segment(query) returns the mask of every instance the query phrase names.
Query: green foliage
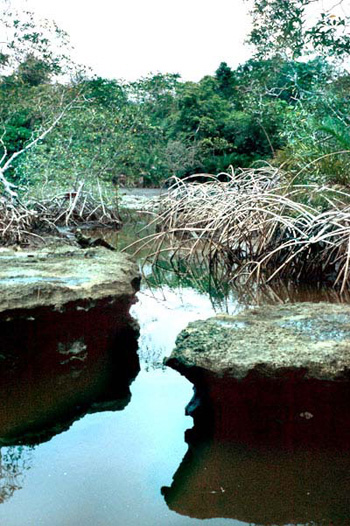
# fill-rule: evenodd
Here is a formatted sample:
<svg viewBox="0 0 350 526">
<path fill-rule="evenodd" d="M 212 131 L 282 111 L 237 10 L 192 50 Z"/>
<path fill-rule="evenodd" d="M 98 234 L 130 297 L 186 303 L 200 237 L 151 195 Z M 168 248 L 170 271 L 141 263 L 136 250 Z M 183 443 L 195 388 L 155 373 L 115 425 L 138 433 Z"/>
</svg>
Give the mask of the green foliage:
<svg viewBox="0 0 350 526">
<path fill-rule="evenodd" d="M 99 105 L 106 108 L 110 108 L 113 112 L 119 110 L 127 103 L 127 91 L 123 84 L 119 84 L 116 80 L 110 80 L 99 77 L 95 77 L 91 79 L 83 80 L 80 84 L 85 97 L 88 100 L 97 106 Z"/>
<path fill-rule="evenodd" d="M 68 35 L 52 21 L 39 19 L 33 12 L 25 9 L 18 11 L 11 4 L 11 0 L 3 0 L 0 10 L 0 28 L 1 36 L 0 63 L 7 74 L 16 71 L 24 79 L 30 70 L 29 80 L 35 79 L 36 85 L 40 84 L 42 75 L 46 81 L 50 77 L 65 74 L 76 74 L 77 68 L 70 58 L 71 48 Z"/>
<path fill-rule="evenodd" d="M 284 102 L 278 106 L 278 135 L 280 142 L 273 157 L 273 162 L 277 165 L 282 164 L 289 171 L 294 182 L 307 183 L 312 182 L 348 185 L 350 181 L 350 146 L 348 129 L 350 104 L 348 88 L 350 84 L 349 75 L 342 70 L 341 64 L 349 58 L 350 49 L 349 18 L 344 9 L 345 1 L 332 5 L 330 10 L 326 10 L 321 2 L 312 0 L 254 0 L 252 9 L 253 27 L 249 40 L 256 47 L 256 57 L 254 61 L 250 61 L 241 68 L 243 85 L 247 85 L 250 77 L 253 104 L 261 106 L 262 114 L 266 117 L 268 108 L 274 108 L 273 99 Z M 264 91 L 259 97 L 258 90 L 263 87 Z M 311 53 L 313 58 L 305 60 Z"/>
<path fill-rule="evenodd" d="M 286 62 L 279 58 L 262 61 L 252 60 L 233 71 L 225 67 L 223 76 L 208 76 L 197 83 L 190 82 L 182 83 L 172 76 L 152 76 L 130 84 L 98 78 L 83 81 L 75 85 L 73 91 L 83 93 L 83 102 L 69 112 L 49 137 L 32 152 L 28 152 L 17 167 L 17 177 L 26 182 L 43 178 L 61 180 L 72 185 L 81 178 L 102 178 L 107 181 L 123 173 L 129 185 L 135 184 L 142 177 L 146 185 L 158 185 L 174 174 L 181 177 L 196 172 L 216 173 L 227 170 L 229 165 L 246 167 L 261 159 L 287 163 L 293 174 L 325 152 L 348 147 L 348 116 L 346 81 L 345 76 L 340 79 L 328 64 L 318 58 L 305 63 Z M 8 143 L 13 151 L 24 145 L 30 134 L 48 120 L 58 102 L 58 95 L 67 99 L 72 98 L 72 86 L 60 86 L 59 93 L 55 93 L 58 87 L 47 83 L 36 87 L 7 81 L 0 86 L 0 95 L 23 99 L 22 107 L 17 103 L 8 113 L 6 125 Z M 326 167 L 321 170 L 319 162 L 311 167 L 312 179 L 317 178 Z M 339 168 L 339 161 L 333 165 L 345 180 L 346 168 Z M 36 97 L 40 102 L 40 111 L 34 111 L 32 104 Z M 330 159 L 326 168 L 330 171 Z M 6 112 L 3 104 L 4 120 Z"/>
<path fill-rule="evenodd" d="M 350 181 L 350 149 L 349 123 L 350 99 L 342 94 L 342 86 L 347 83 L 345 77 L 324 84 L 320 84 L 312 96 L 305 100 L 301 100 L 293 107 L 288 107 L 284 116 L 285 125 L 283 133 L 286 144 L 285 149 L 277 154 L 276 163 L 284 162 L 295 181 L 300 183 L 313 182 L 349 185 Z"/>
<path fill-rule="evenodd" d="M 350 35 L 348 31 L 349 17 L 341 10 L 336 10 L 343 2 L 333 5 L 329 11 L 324 9 L 321 1 L 309 0 L 254 0 L 252 9 L 253 25 L 249 40 L 255 47 L 260 58 L 268 58 L 278 55 L 290 60 L 294 60 L 313 52 L 327 57 L 332 56 L 342 58 L 350 53 Z M 315 7 L 319 9 L 316 20 L 311 23 Z"/>
<path fill-rule="evenodd" d="M 15 14 L 6 0 L 0 23 L 7 36 L 7 43 L 0 51 L 0 123 L 2 140 L 0 156 L 10 156 L 24 149 L 53 123 L 64 107 L 70 107 L 49 134 L 13 162 L 8 173 L 12 180 L 26 185 L 57 184 L 73 187 L 79 179 L 114 181 L 122 174 L 128 185 L 135 185 L 141 178 L 146 185 L 160 185 L 171 176 L 181 177 L 194 173 L 227 171 L 229 167 L 248 167 L 261 159 L 275 164 L 282 163 L 290 170 L 291 177 L 301 182 L 316 181 L 349 184 L 349 155 L 343 152 L 350 150 L 350 101 L 349 96 L 350 76 L 340 68 L 340 62 L 330 61 L 325 55 L 345 59 L 350 49 L 345 16 L 319 12 L 313 24 L 306 25 L 307 14 L 312 2 L 308 0 L 253 0 L 253 28 L 250 39 L 257 49 L 256 56 L 233 70 L 223 61 L 212 76 L 206 76 L 198 82 L 182 82 L 178 75 L 157 73 L 130 83 L 88 76 L 69 60 L 69 44 L 67 35 L 50 22 L 38 23 L 32 13 Z M 307 54 L 312 51 L 314 55 L 307 61 Z"/>
<path fill-rule="evenodd" d="M 218 92 L 229 98 L 233 95 L 233 91 L 235 87 L 235 75 L 231 68 L 227 64 L 226 62 L 222 62 L 219 66 L 215 73 L 215 78 Z"/>
</svg>

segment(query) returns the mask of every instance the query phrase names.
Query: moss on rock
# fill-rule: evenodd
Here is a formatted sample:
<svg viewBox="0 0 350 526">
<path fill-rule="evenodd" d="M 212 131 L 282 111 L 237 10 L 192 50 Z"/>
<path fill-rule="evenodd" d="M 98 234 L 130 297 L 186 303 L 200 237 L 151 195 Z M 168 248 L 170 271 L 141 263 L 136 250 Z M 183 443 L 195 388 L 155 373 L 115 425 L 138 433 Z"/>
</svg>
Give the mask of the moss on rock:
<svg viewBox="0 0 350 526">
<path fill-rule="evenodd" d="M 298 303 L 286 305 L 265 306 L 247 310 L 235 316 L 219 315 L 204 321 L 197 321 L 192 323 L 177 337 L 176 348 L 166 363 L 186 375 L 186 370 L 200 369 L 220 377 L 231 377 L 239 380 L 253 374 L 265 377 L 281 377 L 295 370 L 301 377 L 328 380 L 341 380 L 350 378 L 350 305 L 338 305 L 326 303 Z"/>
</svg>

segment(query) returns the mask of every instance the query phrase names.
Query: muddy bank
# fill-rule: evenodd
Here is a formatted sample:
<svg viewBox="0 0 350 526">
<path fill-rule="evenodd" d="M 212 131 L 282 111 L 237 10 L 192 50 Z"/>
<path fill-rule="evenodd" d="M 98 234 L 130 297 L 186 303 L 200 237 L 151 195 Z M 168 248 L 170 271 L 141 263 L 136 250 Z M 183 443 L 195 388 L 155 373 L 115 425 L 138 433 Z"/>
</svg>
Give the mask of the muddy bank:
<svg viewBox="0 0 350 526">
<path fill-rule="evenodd" d="M 132 211 L 142 211 L 151 213 L 159 209 L 161 198 L 167 193 L 167 189 L 157 188 L 121 188 L 119 192 L 119 206 L 121 210 L 126 209 Z"/>
</svg>

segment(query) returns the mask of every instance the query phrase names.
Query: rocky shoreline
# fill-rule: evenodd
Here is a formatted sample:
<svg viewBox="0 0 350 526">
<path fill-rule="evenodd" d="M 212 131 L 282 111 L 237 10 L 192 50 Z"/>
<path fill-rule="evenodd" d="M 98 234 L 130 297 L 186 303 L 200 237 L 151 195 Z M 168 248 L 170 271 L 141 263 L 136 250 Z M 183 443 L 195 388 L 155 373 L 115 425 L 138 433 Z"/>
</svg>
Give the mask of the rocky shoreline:
<svg viewBox="0 0 350 526">
<path fill-rule="evenodd" d="M 62 309 L 66 304 L 76 301 L 86 301 L 91 303 L 95 301 L 107 298 L 115 299 L 128 297 L 131 304 L 135 299 L 135 295 L 139 288 L 140 278 L 137 266 L 127 255 L 101 248 L 83 249 L 67 245 L 62 245 L 54 248 L 50 247 L 37 250 L 18 250 L 2 249 L 0 253 L 0 285 L 2 293 L 0 299 L 0 312 L 9 312 L 18 309 L 30 309 L 40 307 L 46 307 L 56 309 Z"/>
<path fill-rule="evenodd" d="M 2 387 L 0 394 L 0 445 L 6 445 L 23 443 L 37 444 L 68 428 L 74 421 L 88 412 L 107 410 L 122 410 L 128 403 L 131 397 L 129 386 L 139 372 L 139 361 L 137 351 L 138 326 L 129 313 L 130 307 L 135 301 L 140 282 L 137 265 L 126 255 L 103 248 L 82 249 L 63 245 L 34 251 L 26 250 L 18 251 L 3 249 L 0 253 L 0 284 L 2 293 L 0 300 L 0 379 Z"/>
<path fill-rule="evenodd" d="M 184 434 L 189 449 L 175 474 L 171 486 L 161 488 L 168 507 L 180 514 L 199 519 L 228 518 L 251 524 L 330 524 L 342 526 L 348 522 L 350 427 L 350 306 L 325 303 L 298 303 L 253 308 L 235 316 L 221 316 L 191 323 L 177 338 L 176 347 L 166 363 L 188 378 L 194 385 L 194 395 L 187 407 L 187 413 L 193 417 L 194 426 Z"/>
</svg>

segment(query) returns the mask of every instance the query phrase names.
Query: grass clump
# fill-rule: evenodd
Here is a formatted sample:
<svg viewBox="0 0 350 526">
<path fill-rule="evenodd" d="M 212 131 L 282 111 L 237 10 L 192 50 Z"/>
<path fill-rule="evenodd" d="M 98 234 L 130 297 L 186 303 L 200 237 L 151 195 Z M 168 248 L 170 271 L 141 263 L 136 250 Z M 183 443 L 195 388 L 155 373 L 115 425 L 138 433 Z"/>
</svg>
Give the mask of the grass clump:
<svg viewBox="0 0 350 526">
<path fill-rule="evenodd" d="M 277 278 L 299 281 L 329 282 L 343 292 L 350 284 L 350 194 L 344 190 L 315 184 L 299 185 L 288 182 L 288 177 L 279 169 L 267 165 L 256 169 L 243 169 L 208 177 L 206 182 L 196 183 L 192 177 L 182 180 L 177 178 L 162 202 L 161 210 L 156 219 L 156 233 L 150 237 L 155 244 L 150 257 L 154 261 L 159 260 L 165 252 L 171 255 L 171 259 L 204 260 L 211 271 L 227 275 L 231 281 L 249 281 L 254 279 L 260 283 L 267 283 Z"/>
</svg>

